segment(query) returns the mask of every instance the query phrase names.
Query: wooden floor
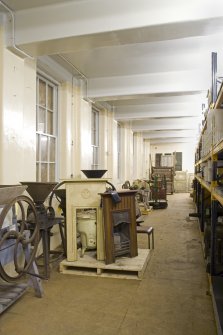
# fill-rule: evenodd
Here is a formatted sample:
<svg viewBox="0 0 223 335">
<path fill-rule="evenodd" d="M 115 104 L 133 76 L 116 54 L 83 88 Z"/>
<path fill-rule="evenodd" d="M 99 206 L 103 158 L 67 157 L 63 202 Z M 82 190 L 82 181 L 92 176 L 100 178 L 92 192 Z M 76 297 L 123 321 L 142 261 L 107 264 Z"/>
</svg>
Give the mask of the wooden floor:
<svg viewBox="0 0 223 335">
<path fill-rule="evenodd" d="M 153 226 L 155 235 L 155 249 L 143 275 L 142 280 L 130 280 L 110 278 L 104 278 L 97 276 L 77 276 L 59 273 L 59 269 L 53 270 L 50 279 L 44 282 L 44 298 L 36 298 L 32 289 L 28 290 L 18 301 L 2 314 L 0 322 L 0 335 L 72 335 L 76 334 L 85 335 L 211 335 L 217 334 L 212 302 L 205 266 L 199 229 L 196 219 L 188 220 L 189 213 L 194 212 L 193 203 L 188 194 L 181 194 L 168 195 L 168 208 L 154 211 L 145 216 L 144 224 Z M 148 245 L 147 236 L 138 235 L 139 249 L 147 249 Z"/>
</svg>

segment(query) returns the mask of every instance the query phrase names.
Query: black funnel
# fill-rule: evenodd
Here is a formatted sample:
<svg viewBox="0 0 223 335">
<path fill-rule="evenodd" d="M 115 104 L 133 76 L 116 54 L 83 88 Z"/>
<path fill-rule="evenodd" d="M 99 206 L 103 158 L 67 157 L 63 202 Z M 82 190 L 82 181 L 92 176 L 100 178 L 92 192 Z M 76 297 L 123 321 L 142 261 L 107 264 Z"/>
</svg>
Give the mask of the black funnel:
<svg viewBox="0 0 223 335">
<path fill-rule="evenodd" d="M 107 171 L 108 170 L 81 170 L 87 178 L 101 178 Z"/>
<path fill-rule="evenodd" d="M 58 189 L 54 190 L 54 192 L 57 198 L 58 197 L 60 200 L 60 207 L 62 210 L 65 216 L 66 216 L 66 190 L 64 189 Z"/>
<path fill-rule="evenodd" d="M 28 186 L 16 185 L 0 185 L 0 205 L 6 204 L 10 202 L 14 199 L 19 196 L 24 192 L 27 187 Z"/>
<path fill-rule="evenodd" d="M 56 182 L 21 182 L 22 185 L 27 185 L 27 191 L 32 198 L 35 204 L 43 204 L 47 197 L 51 192 L 53 189 L 57 184 Z"/>
</svg>

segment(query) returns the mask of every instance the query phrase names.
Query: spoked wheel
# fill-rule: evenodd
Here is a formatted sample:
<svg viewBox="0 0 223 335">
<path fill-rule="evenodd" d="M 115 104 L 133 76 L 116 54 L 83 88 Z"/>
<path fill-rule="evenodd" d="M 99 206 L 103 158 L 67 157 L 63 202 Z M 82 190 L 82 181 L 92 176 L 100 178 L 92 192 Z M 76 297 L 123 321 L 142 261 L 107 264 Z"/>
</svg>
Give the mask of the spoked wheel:
<svg viewBox="0 0 223 335">
<path fill-rule="evenodd" d="M 39 241 L 39 224 L 36 210 L 34 205 L 32 201 L 29 197 L 21 195 L 19 196 L 3 207 L 3 209 L 0 215 L 0 230 L 1 234 L 0 239 L 0 250 L 2 250 L 6 247 L 8 242 L 12 242 L 10 245 L 10 251 L 13 255 L 12 260 L 14 269 L 6 270 L 6 266 L 3 265 L 0 259 L 0 277 L 4 280 L 8 282 L 13 282 L 19 279 L 27 273 L 35 258 Z M 7 221 L 7 217 L 11 217 L 11 213 L 13 217 L 11 226 L 5 228 L 3 227 L 4 221 Z M 27 221 L 27 207 L 31 208 L 33 215 L 32 222 Z M 13 252 L 11 251 L 13 248 Z"/>
</svg>

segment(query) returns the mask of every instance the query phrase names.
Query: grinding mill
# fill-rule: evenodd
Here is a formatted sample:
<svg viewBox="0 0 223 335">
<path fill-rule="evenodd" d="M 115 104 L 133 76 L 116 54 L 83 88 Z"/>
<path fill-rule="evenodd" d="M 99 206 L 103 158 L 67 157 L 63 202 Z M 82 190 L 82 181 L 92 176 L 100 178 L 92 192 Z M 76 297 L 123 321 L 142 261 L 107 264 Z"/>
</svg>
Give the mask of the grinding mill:
<svg viewBox="0 0 223 335">
<path fill-rule="evenodd" d="M 33 202 L 29 197 L 22 195 L 22 194 L 28 186 L 16 185 L 0 185 L 0 279 L 1 283 L 0 288 L 0 314 L 20 297 L 31 283 L 34 287 L 36 292 L 36 296 L 41 297 L 42 295 L 42 289 L 38 271 L 35 262 L 35 258 L 39 240 L 39 224 L 35 207 Z M 27 206 L 32 209 L 33 215 L 32 222 L 29 222 L 26 211 Z M 26 279 L 26 274 L 31 275 L 31 281 L 22 283 L 22 279 Z"/>
<path fill-rule="evenodd" d="M 42 253 L 44 264 L 44 272 L 45 278 L 49 278 L 50 273 L 49 269 L 50 263 L 50 254 L 64 254 L 66 249 L 65 243 L 65 239 L 63 229 L 63 217 L 55 217 L 55 212 L 52 206 L 45 206 L 44 203 L 49 195 L 53 190 L 57 183 L 53 182 L 24 182 L 24 181 L 20 183 L 27 186 L 26 192 L 32 197 L 40 226 L 40 236 L 42 240 L 43 254 Z M 63 252 L 50 249 L 50 238 L 52 234 L 51 229 L 58 224 L 63 248 Z M 27 208 L 27 215 L 30 222 L 33 218 L 33 209 L 30 207 Z"/>
</svg>

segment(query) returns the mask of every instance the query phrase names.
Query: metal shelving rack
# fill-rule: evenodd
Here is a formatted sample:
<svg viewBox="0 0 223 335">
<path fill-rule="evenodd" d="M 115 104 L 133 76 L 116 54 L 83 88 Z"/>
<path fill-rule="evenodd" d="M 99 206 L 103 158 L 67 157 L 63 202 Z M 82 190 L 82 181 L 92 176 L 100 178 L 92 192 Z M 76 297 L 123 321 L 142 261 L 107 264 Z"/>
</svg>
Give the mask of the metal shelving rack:
<svg viewBox="0 0 223 335">
<path fill-rule="evenodd" d="M 218 256 L 219 250 L 216 250 L 220 247 L 223 253 L 223 246 L 222 248 L 223 238 L 220 242 L 217 236 L 218 215 L 219 209 L 223 208 L 223 174 L 220 170 L 218 162 L 223 160 L 223 132 L 222 137 L 216 144 L 213 140 L 213 133 L 215 129 L 212 128 L 212 134 L 210 150 L 202 156 L 201 153 L 202 141 L 202 137 L 207 126 L 207 117 L 203 125 L 203 129 L 195 156 L 195 170 L 194 193 L 194 199 L 196 203 L 201 232 L 205 234 L 205 223 L 207 219 L 206 214 L 208 208 L 210 212 L 210 252 L 207 264 L 207 271 L 209 274 L 210 287 L 216 319 L 218 334 L 223 334 L 223 261 L 219 262 Z M 218 109 L 217 113 L 223 113 L 223 89 L 222 78 L 217 78 L 217 54 L 212 52 L 212 81 L 211 102 L 209 112 L 213 109 Z M 202 168 L 205 164 L 210 166 L 210 173 L 207 181 L 204 175 Z M 218 91 L 218 86 L 220 83 L 220 88 Z M 222 183 L 219 182 L 221 178 L 222 179 Z"/>
</svg>

